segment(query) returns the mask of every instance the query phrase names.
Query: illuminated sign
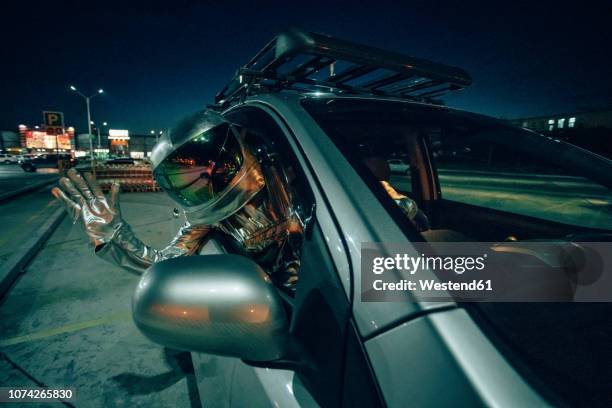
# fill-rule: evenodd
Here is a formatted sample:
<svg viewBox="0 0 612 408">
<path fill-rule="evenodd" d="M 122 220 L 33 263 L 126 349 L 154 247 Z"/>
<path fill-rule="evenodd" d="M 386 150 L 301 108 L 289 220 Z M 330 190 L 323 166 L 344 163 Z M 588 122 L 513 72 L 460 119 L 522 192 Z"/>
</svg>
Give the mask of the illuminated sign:
<svg viewBox="0 0 612 408">
<path fill-rule="evenodd" d="M 50 135 L 60 135 L 64 133 L 64 118 L 62 112 L 48 111 L 43 111 L 43 117 L 45 129 L 46 133 Z"/>
<path fill-rule="evenodd" d="M 44 131 L 29 131 L 25 131 L 26 147 L 30 149 L 56 149 L 58 148 L 67 150 L 71 150 L 71 137 L 69 133 L 51 135 Z"/>
<path fill-rule="evenodd" d="M 109 129 L 109 136 L 108 138 L 112 140 L 128 140 L 130 139 L 128 130 L 116 129 Z"/>
</svg>

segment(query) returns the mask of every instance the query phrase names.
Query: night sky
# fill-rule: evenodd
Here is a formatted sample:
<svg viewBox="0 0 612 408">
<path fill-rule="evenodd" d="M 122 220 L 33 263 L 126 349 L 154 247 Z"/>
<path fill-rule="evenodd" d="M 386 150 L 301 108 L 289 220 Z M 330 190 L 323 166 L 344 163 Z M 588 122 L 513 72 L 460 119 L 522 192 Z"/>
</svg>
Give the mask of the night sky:
<svg viewBox="0 0 612 408">
<path fill-rule="evenodd" d="M 446 98 L 447 105 L 504 118 L 541 115 L 612 106 L 612 54 L 610 50 L 612 18 L 612 6 L 599 6 L 580 1 L 567 8 L 559 2 L 505 3 L 487 2 L 487 6 L 463 2 L 375 2 L 264 2 L 190 2 L 171 1 L 143 6 L 82 2 L 22 2 L 19 9 L 3 10 L 2 29 L 3 48 L 2 105 L 0 112 L 0 130 L 15 130 L 20 123 L 35 125 L 42 121 L 42 110 L 60 110 L 65 112 L 67 125 L 74 125 L 79 133 L 87 130 L 84 100 L 68 90 L 68 84 L 75 84 L 83 93 L 92 93 L 101 86 L 107 93 L 92 100 L 93 121 L 107 121 L 114 128 L 128 128 L 133 134 L 171 126 L 180 118 L 212 102 L 214 94 L 230 79 L 234 72 L 278 32 L 290 27 L 298 27 L 462 67 L 472 75 L 474 83 L 470 88 Z"/>
</svg>

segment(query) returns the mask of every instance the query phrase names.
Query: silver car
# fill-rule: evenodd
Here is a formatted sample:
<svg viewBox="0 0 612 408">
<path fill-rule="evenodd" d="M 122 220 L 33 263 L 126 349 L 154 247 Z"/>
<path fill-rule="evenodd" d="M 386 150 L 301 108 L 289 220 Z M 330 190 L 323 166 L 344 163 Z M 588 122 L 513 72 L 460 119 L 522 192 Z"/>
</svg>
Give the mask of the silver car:
<svg viewBox="0 0 612 408">
<path fill-rule="evenodd" d="M 200 256 L 172 259 L 155 265 L 145 273 L 135 294 L 133 312 L 138 327 L 152 340 L 171 347 L 191 350 L 201 400 L 205 407 L 468 406 L 528 407 L 554 405 L 603 405 L 610 403 L 609 370 L 595 367 L 596 360 L 607 364 L 612 357 L 607 304 L 566 304 L 421 302 L 407 295 L 403 302 L 362 302 L 361 243 L 378 243 L 383 252 L 388 243 L 402 243 L 409 251 L 415 241 L 451 242 L 559 239 L 610 241 L 612 229 L 612 162 L 582 149 L 489 118 L 436 105 L 421 94 L 428 88 L 415 81 L 409 93 L 383 87 L 417 72 L 428 81 L 445 79 L 455 89 L 470 82 L 462 71 L 313 34 L 292 32 L 278 37 L 266 50 L 276 51 L 265 61 L 265 49 L 219 94 L 215 109 L 240 126 L 258 131 L 274 141 L 302 176 L 295 178 L 299 188 L 310 191 L 316 215 L 304 247 L 299 280 L 294 296 L 278 290 L 263 278 L 259 267 L 248 258 L 226 253 L 222 243 L 211 240 Z M 429 227 L 418 231 L 381 186 L 381 180 L 416 202 L 428 219 Z M 350 86 L 344 81 L 375 62 L 392 71 L 388 77 L 365 79 L 369 86 Z M 308 53 L 309 58 L 283 78 L 278 67 L 297 51 Z M 343 57 L 354 66 L 324 73 L 325 79 L 311 78 Z M 410 158 L 406 171 L 391 173 L 388 162 L 398 157 Z M 164 305 L 169 305 L 193 317 L 169 318 Z M 364 165 L 364 158 L 381 157 L 379 172 Z"/>
<path fill-rule="evenodd" d="M 9 164 L 18 163 L 18 156 L 12 155 L 13 154 L 0 153 L 0 162 L 5 164 Z"/>
</svg>

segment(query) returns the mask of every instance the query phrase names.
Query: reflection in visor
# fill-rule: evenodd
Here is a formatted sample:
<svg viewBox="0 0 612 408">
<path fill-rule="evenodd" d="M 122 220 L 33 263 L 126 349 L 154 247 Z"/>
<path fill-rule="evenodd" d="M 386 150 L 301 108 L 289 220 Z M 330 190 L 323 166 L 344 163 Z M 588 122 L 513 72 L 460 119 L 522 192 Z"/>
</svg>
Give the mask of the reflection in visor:
<svg viewBox="0 0 612 408">
<path fill-rule="evenodd" d="M 181 146 L 158 166 L 155 171 L 155 177 L 159 185 L 177 201 L 187 207 L 191 207 L 203 204 L 219 195 L 233 179 L 240 169 L 243 162 L 243 158 L 239 142 L 228 124 L 223 124 L 196 136 Z"/>
</svg>

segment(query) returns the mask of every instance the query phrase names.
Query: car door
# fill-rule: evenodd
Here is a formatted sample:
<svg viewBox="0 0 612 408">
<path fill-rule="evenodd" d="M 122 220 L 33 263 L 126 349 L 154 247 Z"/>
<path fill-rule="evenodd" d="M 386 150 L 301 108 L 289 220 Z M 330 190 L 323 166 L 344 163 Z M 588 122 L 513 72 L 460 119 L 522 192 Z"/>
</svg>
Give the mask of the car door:
<svg viewBox="0 0 612 408">
<path fill-rule="evenodd" d="M 207 407 L 271 407 L 275 406 L 292 407 L 337 406 L 341 405 L 344 376 L 345 355 L 349 328 L 349 301 L 336 271 L 337 267 L 333 260 L 317 219 L 329 217 L 326 207 L 317 200 L 316 187 L 309 182 L 313 175 L 306 176 L 307 169 L 302 166 L 303 160 L 287 140 L 287 134 L 277 118 L 258 107 L 244 105 L 225 114 L 227 118 L 247 131 L 247 141 L 251 132 L 271 143 L 294 181 L 301 205 L 317 211 L 312 214 L 303 248 L 298 282 L 294 294 L 280 292 L 291 315 L 290 330 L 301 350 L 299 362 L 282 363 L 256 367 L 234 358 L 216 356 L 200 353 L 191 353 L 202 404 Z M 225 250 L 221 243 L 208 243 L 203 253 L 217 253 Z"/>
<path fill-rule="evenodd" d="M 451 131 L 428 136 L 439 182 L 440 198 L 434 207 L 439 211 L 437 221 L 450 228 L 466 232 L 479 239 L 501 240 L 509 236 L 519 240 L 563 240 L 577 242 L 610 242 L 612 235 L 612 161 L 556 139 L 517 129 L 500 127 L 461 135 Z M 462 319 L 476 325 L 513 367 L 554 406 L 611 406 L 612 396 L 609 391 L 612 369 L 599 361 L 610 361 L 612 354 L 609 344 L 612 329 L 609 320 L 612 309 L 610 302 L 555 303 L 551 302 L 529 303 L 482 302 L 465 304 Z M 584 296 L 590 285 L 578 285 L 576 297 Z"/>
<path fill-rule="evenodd" d="M 192 352 L 191 355 L 200 399 L 203 407 L 270 407 L 274 406 L 287 407 L 313 407 L 318 406 L 292 370 L 273 369 L 250 366 L 238 358 L 213 355 L 202 353 Z M 220 242 L 214 239 L 208 241 L 201 251 L 200 255 L 209 255 L 227 253 Z"/>
</svg>

